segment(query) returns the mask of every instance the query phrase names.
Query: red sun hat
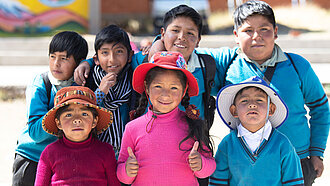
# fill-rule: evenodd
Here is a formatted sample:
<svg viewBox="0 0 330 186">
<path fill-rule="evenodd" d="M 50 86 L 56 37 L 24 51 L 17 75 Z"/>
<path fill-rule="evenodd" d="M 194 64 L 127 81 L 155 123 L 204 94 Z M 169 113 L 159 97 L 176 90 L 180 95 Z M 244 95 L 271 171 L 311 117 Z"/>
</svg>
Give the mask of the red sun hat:
<svg viewBox="0 0 330 186">
<path fill-rule="evenodd" d="M 54 100 L 54 107 L 50 110 L 48 112 L 44 117 L 42 121 L 42 126 L 45 131 L 53 135 L 57 136 L 59 130 L 55 122 L 55 115 L 58 109 L 64 106 L 72 104 L 79 104 L 84 106 L 89 107 L 95 108 L 98 113 L 98 122 L 96 126 L 97 132 L 98 134 L 104 131 L 109 127 L 113 120 L 113 116 L 112 112 L 104 108 L 97 106 L 96 97 L 93 91 L 86 87 L 78 86 L 72 86 L 68 87 L 65 87 L 59 90 L 56 94 Z"/>
<path fill-rule="evenodd" d="M 177 52 L 158 52 L 153 55 L 151 59 L 148 63 L 144 63 L 138 66 L 135 70 L 133 74 L 133 89 L 137 92 L 141 94 L 145 91 L 145 87 L 144 83 L 146 75 L 150 69 L 154 68 L 155 67 L 160 67 L 165 69 L 178 70 L 182 71 L 185 75 L 187 77 L 188 87 L 188 94 L 190 97 L 199 95 L 198 94 L 199 90 L 197 81 L 193 74 L 187 70 L 187 64 L 183 57 L 181 53 Z"/>
</svg>

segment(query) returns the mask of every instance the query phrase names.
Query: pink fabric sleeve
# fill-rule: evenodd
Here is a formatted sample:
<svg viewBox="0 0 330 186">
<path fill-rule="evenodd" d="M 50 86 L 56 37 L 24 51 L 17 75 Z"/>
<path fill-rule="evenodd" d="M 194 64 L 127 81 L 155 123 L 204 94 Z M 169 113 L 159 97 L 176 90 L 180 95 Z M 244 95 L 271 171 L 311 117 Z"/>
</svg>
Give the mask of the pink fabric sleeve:
<svg viewBox="0 0 330 186">
<path fill-rule="evenodd" d="M 196 171 L 195 170 L 194 175 L 199 178 L 204 178 L 208 177 L 212 175 L 216 168 L 216 163 L 214 157 L 212 157 L 210 153 L 202 152 L 202 153 L 200 152 L 202 160 L 202 169 L 200 171 Z M 206 148 L 205 146 L 204 148 Z"/>
<path fill-rule="evenodd" d="M 107 179 L 107 181 L 108 185 L 113 186 L 119 186 L 121 185 L 118 179 L 116 174 L 117 162 L 116 163 L 115 153 L 112 146 L 108 145 L 110 146 L 109 151 L 109 152 L 105 158 L 108 161 L 105 161 L 105 168 Z"/>
<path fill-rule="evenodd" d="M 126 172 L 126 162 L 129 156 L 127 150 L 128 147 L 132 147 L 131 148 L 134 154 L 135 152 L 135 146 L 131 138 L 131 134 L 128 126 L 126 124 L 126 127 L 123 135 L 121 148 L 118 159 L 117 174 L 117 176 L 121 183 L 130 184 L 134 181 L 135 177 L 129 177 Z"/>
<path fill-rule="evenodd" d="M 37 171 L 36 175 L 35 186 L 39 186 L 50 185 L 51 183 L 52 171 L 50 162 L 48 160 L 48 149 L 46 148 L 42 153 L 40 159 L 38 163 Z"/>
</svg>

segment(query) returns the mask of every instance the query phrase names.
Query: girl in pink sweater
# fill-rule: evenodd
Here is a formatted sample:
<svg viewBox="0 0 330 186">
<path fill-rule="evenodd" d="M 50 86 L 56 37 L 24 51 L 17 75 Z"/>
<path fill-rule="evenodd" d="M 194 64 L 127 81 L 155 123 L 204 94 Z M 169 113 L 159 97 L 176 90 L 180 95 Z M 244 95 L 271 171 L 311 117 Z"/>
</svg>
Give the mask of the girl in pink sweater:
<svg viewBox="0 0 330 186">
<path fill-rule="evenodd" d="M 96 106 L 96 97 L 93 91 L 86 87 L 73 86 L 63 88 L 58 91 L 54 99 L 54 108 L 49 111 L 45 116 L 42 122 L 43 128 L 48 133 L 58 136 L 59 140 L 47 146 L 41 155 L 38 165 L 35 186 L 56 185 L 76 185 L 87 186 L 91 185 L 106 186 L 120 186 L 119 180 L 116 176 L 116 163 L 115 154 L 113 148 L 110 144 L 99 141 L 96 134 L 106 130 L 112 122 L 112 112 L 100 107 Z"/>
<path fill-rule="evenodd" d="M 213 156 L 213 149 L 205 122 L 199 119 L 199 111 L 195 109 L 194 105 L 189 105 L 190 96 L 194 96 L 198 94 L 198 86 L 197 81 L 191 73 L 186 70 L 187 66 L 183 56 L 177 52 L 158 52 L 152 58 L 149 63 L 145 63 L 137 67 L 133 75 L 133 89 L 142 95 L 139 106 L 134 114 L 138 118 L 128 123 L 126 126 L 122 141 L 122 145 L 118 159 L 117 176 L 120 181 L 127 184 L 138 185 L 198 185 L 197 178 L 205 178 L 209 176 L 214 172 L 216 165 Z M 186 108 L 186 112 L 181 111 L 178 107 L 180 103 Z M 147 113 L 142 116 L 149 102 L 150 106 Z"/>
</svg>

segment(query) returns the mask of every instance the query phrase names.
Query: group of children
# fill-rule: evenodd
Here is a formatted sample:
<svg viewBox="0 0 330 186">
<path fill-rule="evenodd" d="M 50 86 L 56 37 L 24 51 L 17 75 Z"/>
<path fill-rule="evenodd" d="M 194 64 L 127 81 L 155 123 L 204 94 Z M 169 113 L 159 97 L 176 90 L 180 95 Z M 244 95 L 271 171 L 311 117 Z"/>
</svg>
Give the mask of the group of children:
<svg viewBox="0 0 330 186">
<path fill-rule="evenodd" d="M 201 37 L 202 20 L 199 14 L 189 6 L 183 5 L 177 6 L 166 13 L 161 34 L 151 47 L 148 62 L 142 63 L 145 57 L 140 53 L 133 53 L 127 33 L 117 26 L 111 25 L 102 29 L 96 36 L 94 45 L 96 54 L 90 59 L 84 60 L 87 55 L 87 43 L 78 33 L 65 31 L 54 35 L 49 47 L 49 72 L 45 75 L 38 75 L 27 88 L 28 122 L 18 141 L 13 169 L 13 185 L 118 185 L 122 184 L 145 185 L 311 185 L 316 177 L 321 176 L 323 169 L 322 159 L 328 136 L 330 123 L 330 114 L 328 101 L 321 84 L 308 62 L 299 55 L 283 52 L 275 42 L 278 34 L 273 9 L 263 1 L 248 1 L 237 8 L 234 13 L 235 26 L 234 35 L 239 48 L 204 49 L 197 48 Z M 214 157 L 212 144 L 206 119 L 205 102 L 203 95 L 206 91 L 205 82 L 205 67 L 200 53 L 211 55 L 215 59 L 216 71 L 211 95 L 217 96 L 216 105 L 220 118 L 232 130 L 221 142 Z M 309 108 L 310 120 L 306 118 L 307 111 L 305 105 Z M 47 89 L 47 84 L 51 84 L 50 93 Z"/>
</svg>

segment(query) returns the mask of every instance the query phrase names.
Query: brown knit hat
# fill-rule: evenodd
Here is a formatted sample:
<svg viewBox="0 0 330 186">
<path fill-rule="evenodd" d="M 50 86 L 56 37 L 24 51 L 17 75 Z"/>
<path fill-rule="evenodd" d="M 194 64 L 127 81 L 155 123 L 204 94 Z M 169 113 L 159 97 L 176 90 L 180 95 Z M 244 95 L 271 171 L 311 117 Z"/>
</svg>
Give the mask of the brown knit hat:
<svg viewBox="0 0 330 186">
<path fill-rule="evenodd" d="M 56 94 L 54 101 L 54 107 L 50 110 L 48 112 L 44 117 L 42 121 L 42 126 L 45 131 L 53 135 L 57 136 L 59 130 L 55 122 L 55 115 L 58 109 L 64 106 L 71 104 L 79 104 L 83 105 L 87 107 L 91 107 L 96 109 L 98 113 L 98 122 L 96 128 L 97 132 L 100 133 L 106 130 L 110 126 L 113 121 L 113 116 L 112 112 L 104 108 L 97 106 L 96 101 L 96 97 L 93 91 L 86 87 L 78 86 L 71 86 L 69 87 L 65 87 L 59 90 Z"/>
</svg>

